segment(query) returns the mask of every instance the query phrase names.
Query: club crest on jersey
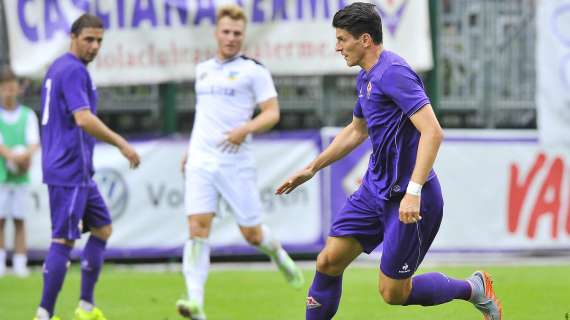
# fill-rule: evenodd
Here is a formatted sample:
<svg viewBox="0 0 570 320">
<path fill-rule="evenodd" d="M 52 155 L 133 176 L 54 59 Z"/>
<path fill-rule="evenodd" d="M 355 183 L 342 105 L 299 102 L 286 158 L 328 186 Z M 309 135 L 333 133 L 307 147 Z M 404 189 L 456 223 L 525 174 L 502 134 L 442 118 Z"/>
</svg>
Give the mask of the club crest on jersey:
<svg viewBox="0 0 570 320">
<path fill-rule="evenodd" d="M 234 81 L 232 80 L 236 80 L 239 73 L 238 71 L 230 71 L 228 75 L 228 79 Z"/>
<path fill-rule="evenodd" d="M 318 301 L 311 296 L 308 296 L 307 298 L 306 305 L 309 310 L 318 308 L 322 306 Z"/>
<path fill-rule="evenodd" d="M 367 98 L 369 99 L 371 94 L 372 88 L 372 83 L 370 82 L 368 82 L 367 89 Z"/>
</svg>

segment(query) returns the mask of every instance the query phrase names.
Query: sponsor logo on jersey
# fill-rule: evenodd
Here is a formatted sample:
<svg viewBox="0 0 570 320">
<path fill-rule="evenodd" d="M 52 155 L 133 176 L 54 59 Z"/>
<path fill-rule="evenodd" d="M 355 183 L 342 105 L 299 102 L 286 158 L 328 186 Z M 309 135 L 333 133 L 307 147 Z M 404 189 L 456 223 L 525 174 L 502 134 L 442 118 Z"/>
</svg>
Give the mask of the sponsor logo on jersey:
<svg viewBox="0 0 570 320">
<path fill-rule="evenodd" d="M 322 306 L 318 301 L 311 296 L 308 296 L 307 298 L 306 305 L 309 310 L 318 308 Z"/>
<path fill-rule="evenodd" d="M 237 79 L 237 77 L 239 73 L 238 71 L 230 71 L 228 75 L 228 79 L 232 81 Z"/>
</svg>

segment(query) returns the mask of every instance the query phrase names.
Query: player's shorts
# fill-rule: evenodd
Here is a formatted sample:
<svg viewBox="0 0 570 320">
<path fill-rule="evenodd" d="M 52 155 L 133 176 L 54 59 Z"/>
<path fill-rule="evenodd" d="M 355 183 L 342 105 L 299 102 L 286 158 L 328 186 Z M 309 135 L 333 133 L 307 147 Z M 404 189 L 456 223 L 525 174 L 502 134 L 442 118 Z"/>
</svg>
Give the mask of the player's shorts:
<svg viewBox="0 0 570 320">
<path fill-rule="evenodd" d="M 422 219 L 418 223 L 406 224 L 399 221 L 399 210 L 400 200 L 384 200 L 373 194 L 367 186 L 363 185 L 349 198 L 341 211 L 334 217 L 329 236 L 336 237 L 353 237 L 362 245 L 364 252 L 370 253 L 381 243 L 383 243 L 382 257 L 380 267 L 383 273 L 392 279 L 403 279 L 411 277 L 419 266 L 432 243 L 439 229 L 443 214 L 443 199 L 439 182 L 435 176 L 423 185 L 421 196 L 420 213 Z"/>
<path fill-rule="evenodd" d="M 0 219 L 4 219 L 8 218 L 24 220 L 28 211 L 29 211 L 31 198 L 28 184 L 0 184 Z"/>
<path fill-rule="evenodd" d="M 186 213 L 190 215 L 208 213 L 212 213 L 219 214 L 219 207 L 220 196 L 228 204 L 238 224 L 245 227 L 252 227 L 260 224 L 262 220 L 262 206 L 256 179 L 256 171 L 254 167 L 241 165 L 238 163 L 230 164 L 217 164 L 197 166 L 187 166 L 185 174 L 185 199 Z"/>
<path fill-rule="evenodd" d="M 52 227 L 52 238 L 61 238 L 71 240 L 79 239 L 82 232 L 85 232 L 92 228 L 100 228 L 111 224 L 111 217 L 108 209 L 94 181 L 88 186 L 78 186 L 72 187 L 48 185 L 48 189 Z"/>
</svg>

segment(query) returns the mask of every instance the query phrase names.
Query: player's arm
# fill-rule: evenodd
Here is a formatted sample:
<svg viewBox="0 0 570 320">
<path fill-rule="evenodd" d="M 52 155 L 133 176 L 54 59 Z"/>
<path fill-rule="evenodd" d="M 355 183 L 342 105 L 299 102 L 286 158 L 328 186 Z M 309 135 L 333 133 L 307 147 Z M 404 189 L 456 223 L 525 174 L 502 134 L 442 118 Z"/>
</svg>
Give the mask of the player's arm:
<svg viewBox="0 0 570 320">
<path fill-rule="evenodd" d="M 136 168 L 140 162 L 139 156 L 135 150 L 128 143 L 125 139 L 106 126 L 100 119 L 91 112 L 89 108 L 81 108 L 73 113 L 76 124 L 85 131 L 97 139 L 108 143 L 118 148 L 123 155 L 128 159 L 132 168 Z"/>
<path fill-rule="evenodd" d="M 435 115 L 431 104 L 427 104 L 410 117 L 410 119 L 413 124 L 420 133 L 420 137 L 416 159 L 416 163 L 411 178 L 412 181 L 422 185 L 424 184 L 433 166 L 440 146 L 443 140 L 443 131 Z"/>
<path fill-rule="evenodd" d="M 241 126 L 227 133 L 226 145 L 221 147 L 223 150 L 227 149 L 231 151 L 232 147 L 239 146 L 250 133 L 260 133 L 269 130 L 277 124 L 280 118 L 280 111 L 278 101 L 276 97 L 274 97 L 260 103 L 259 102 L 260 113 L 248 122 Z"/>
<path fill-rule="evenodd" d="M 276 194 L 287 194 L 294 190 L 298 186 L 312 178 L 317 172 L 338 160 L 342 158 L 353 150 L 365 140 L 368 136 L 367 125 L 365 119 L 353 116 L 353 120 L 349 125 L 342 129 L 340 133 L 336 136 L 330 145 L 305 168 L 289 178 L 280 186 L 276 189 Z"/>
<path fill-rule="evenodd" d="M 405 195 L 400 204 L 399 217 L 403 223 L 414 223 L 421 220 L 420 211 L 420 196 L 421 188 L 425 182 L 434 163 L 440 146 L 443 139 L 443 131 L 434 113 L 431 105 L 427 104 L 420 109 L 409 118 L 420 134 L 420 136 L 416 158 L 416 163 Z"/>
</svg>

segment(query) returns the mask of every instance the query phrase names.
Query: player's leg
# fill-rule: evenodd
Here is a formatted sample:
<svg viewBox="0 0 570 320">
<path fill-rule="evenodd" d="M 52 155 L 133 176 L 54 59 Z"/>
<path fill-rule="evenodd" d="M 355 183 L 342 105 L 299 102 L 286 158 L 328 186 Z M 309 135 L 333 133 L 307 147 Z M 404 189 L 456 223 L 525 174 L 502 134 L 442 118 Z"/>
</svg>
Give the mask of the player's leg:
<svg viewBox="0 0 570 320">
<path fill-rule="evenodd" d="M 0 184 L 0 277 L 6 274 L 6 262 L 7 256 L 5 248 L 5 228 L 6 220 L 9 216 L 7 205 L 7 201 L 9 193 L 5 184 Z"/>
<path fill-rule="evenodd" d="M 180 314 L 191 319 L 205 319 L 204 305 L 205 285 L 208 275 L 210 264 L 210 247 L 208 239 L 211 229 L 214 213 L 197 213 L 188 215 L 188 220 L 190 239 L 186 241 L 183 251 L 183 273 L 186 285 L 188 298 L 187 300 L 181 300 L 177 302 L 177 307 Z"/>
<path fill-rule="evenodd" d="M 329 320 L 335 315 L 339 306 L 342 289 L 342 275 L 346 267 L 362 252 L 369 253 L 373 251 L 382 240 L 383 228 L 375 203 L 375 195 L 368 190 L 366 186 L 361 186 L 347 201 L 342 209 L 334 217 L 325 247 L 320 253 L 317 259 L 317 270 L 308 294 L 306 306 L 306 320 Z"/>
<path fill-rule="evenodd" d="M 252 227 L 248 227 L 240 225 L 240 231 L 248 243 L 255 247 L 261 252 L 269 256 L 283 274 L 288 282 L 293 288 L 300 289 L 304 284 L 304 277 L 301 270 L 297 267 L 295 263 L 283 248 L 280 243 L 272 234 L 269 228 L 265 225 L 258 224 L 258 225 Z"/>
<path fill-rule="evenodd" d="M 185 198 L 185 207 L 189 230 L 189 239 L 185 242 L 183 250 L 183 264 L 182 269 L 187 290 L 188 299 L 180 299 L 176 304 L 179 314 L 185 317 L 193 319 L 205 319 L 204 304 L 205 287 L 210 265 L 210 251 L 209 236 L 213 220 L 217 207 L 219 198 L 218 193 L 213 184 L 213 173 L 205 169 L 192 167 L 187 167 L 185 173 L 185 181 L 186 185 Z"/>
<path fill-rule="evenodd" d="M 30 197 L 28 185 L 15 185 L 11 187 L 13 192 L 9 198 L 8 206 L 14 219 L 15 231 L 14 237 L 15 249 L 15 253 L 13 257 L 13 268 L 14 272 L 17 276 L 24 277 L 30 275 L 27 266 L 27 251 L 26 238 L 25 221 L 26 215 L 29 210 L 28 202 Z"/>
<path fill-rule="evenodd" d="M 362 246 L 356 239 L 348 237 L 328 237 L 325 247 L 319 254 L 317 258 L 316 271 L 312 284 L 309 290 L 306 305 L 306 320 L 326 320 L 331 319 L 337 312 L 342 292 L 342 275 L 346 267 L 359 255 L 363 252 Z"/>
<path fill-rule="evenodd" d="M 0 217 L 0 277 L 4 276 L 6 272 L 6 255 L 4 235 L 5 223 L 6 220 L 2 217 Z"/>
<path fill-rule="evenodd" d="M 14 235 L 15 251 L 13 258 L 13 268 L 14 272 L 17 276 L 24 277 L 28 276 L 29 272 L 27 266 L 27 249 L 26 242 L 25 219 L 14 219 L 15 233 Z"/>
<path fill-rule="evenodd" d="M 45 260 L 43 267 L 43 289 L 41 302 L 37 312 L 36 318 L 39 320 L 48 319 L 54 315 L 55 304 L 63 283 L 69 264 L 69 257 L 75 240 L 80 238 L 81 232 L 78 227 L 84 212 L 87 195 L 85 188 L 77 187 L 64 187 L 48 185 L 48 191 L 50 208 L 52 236 L 52 242 Z"/>
<path fill-rule="evenodd" d="M 81 258 L 81 287 L 79 304 L 75 311 L 75 320 L 103 319 L 102 312 L 95 305 L 94 293 L 104 262 L 104 254 L 107 242 L 112 234 L 112 225 L 110 213 L 95 183 L 92 184 L 86 188 L 88 192 L 87 201 L 83 218 L 83 225 L 84 231 L 89 231 L 90 235 L 82 251 Z"/>
<path fill-rule="evenodd" d="M 455 299 L 468 300 L 472 297 L 473 285 L 470 281 L 451 278 L 442 273 L 434 272 L 411 277 L 423 260 L 439 229 L 443 213 L 443 200 L 439 183 L 436 177 L 425 184 L 422 190 L 421 209 L 422 220 L 413 224 L 404 224 L 399 221 L 398 216 L 399 202 L 386 202 L 386 230 L 379 282 L 379 292 L 387 303 L 398 305 L 418 305 L 429 306 L 442 304 Z M 492 317 L 488 319 L 500 319 Z"/>
</svg>

